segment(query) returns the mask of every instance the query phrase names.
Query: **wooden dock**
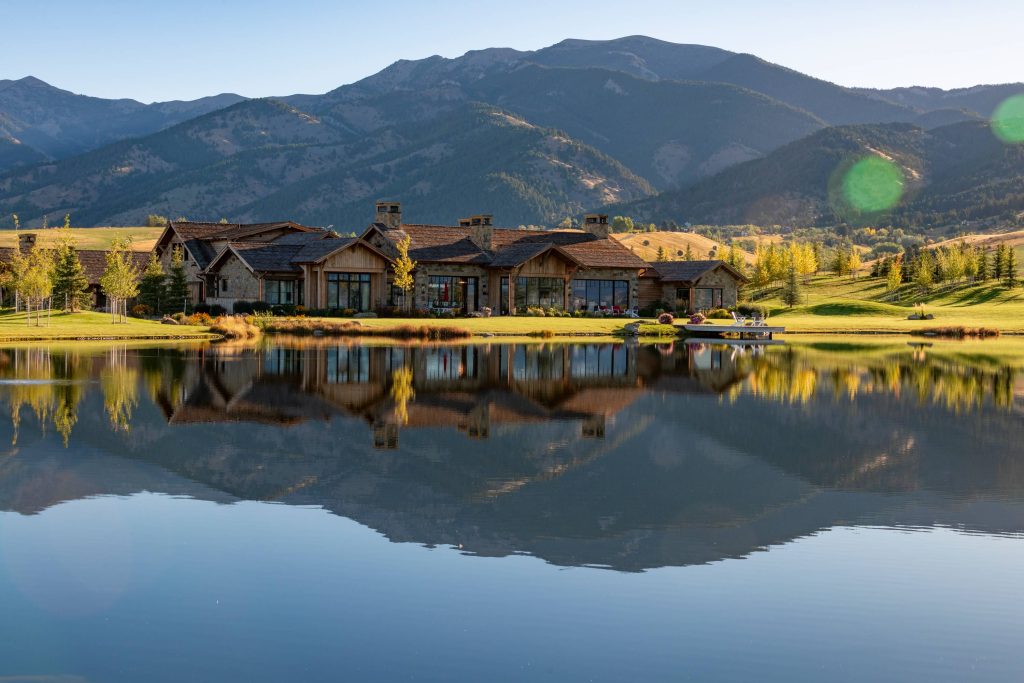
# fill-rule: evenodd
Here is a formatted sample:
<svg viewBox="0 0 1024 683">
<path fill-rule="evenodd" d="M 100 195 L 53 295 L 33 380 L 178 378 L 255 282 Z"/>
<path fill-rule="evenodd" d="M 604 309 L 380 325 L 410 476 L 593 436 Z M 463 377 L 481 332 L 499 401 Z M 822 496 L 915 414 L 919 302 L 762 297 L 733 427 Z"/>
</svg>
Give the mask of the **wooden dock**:
<svg viewBox="0 0 1024 683">
<path fill-rule="evenodd" d="M 682 326 L 685 331 L 696 336 L 726 338 L 733 337 L 743 340 L 771 340 L 775 334 L 785 333 L 785 328 L 776 326 L 729 325 L 686 324 Z"/>
</svg>

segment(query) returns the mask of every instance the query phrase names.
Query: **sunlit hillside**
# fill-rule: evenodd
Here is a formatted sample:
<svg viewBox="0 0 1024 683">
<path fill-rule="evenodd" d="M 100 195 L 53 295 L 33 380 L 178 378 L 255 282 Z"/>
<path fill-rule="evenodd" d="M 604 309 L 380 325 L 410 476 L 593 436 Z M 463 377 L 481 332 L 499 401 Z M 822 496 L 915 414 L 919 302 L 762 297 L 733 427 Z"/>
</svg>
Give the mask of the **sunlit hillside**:
<svg viewBox="0 0 1024 683">
<path fill-rule="evenodd" d="M 637 233 L 617 233 L 613 236 L 630 249 L 641 258 L 651 261 L 657 259 L 659 247 L 664 249 L 666 258 L 670 260 L 680 260 L 686 252 L 687 244 L 691 249 L 695 260 L 724 257 L 725 247 L 711 239 L 695 233 L 681 232 L 639 232 Z M 740 252 L 748 263 L 753 263 L 753 255 L 747 252 Z"/>
<path fill-rule="evenodd" d="M 72 234 L 76 240 L 76 246 L 80 249 L 107 249 L 116 238 L 128 237 L 132 239 L 132 248 L 137 251 L 148 251 L 153 248 L 163 229 L 158 227 L 96 227 L 92 228 L 71 228 Z M 23 228 L 20 232 L 36 234 L 38 243 L 42 245 L 50 245 L 60 234 L 56 228 L 40 229 Z M 0 230 L 0 247 L 12 247 L 18 244 L 18 232 L 12 229 Z"/>
</svg>

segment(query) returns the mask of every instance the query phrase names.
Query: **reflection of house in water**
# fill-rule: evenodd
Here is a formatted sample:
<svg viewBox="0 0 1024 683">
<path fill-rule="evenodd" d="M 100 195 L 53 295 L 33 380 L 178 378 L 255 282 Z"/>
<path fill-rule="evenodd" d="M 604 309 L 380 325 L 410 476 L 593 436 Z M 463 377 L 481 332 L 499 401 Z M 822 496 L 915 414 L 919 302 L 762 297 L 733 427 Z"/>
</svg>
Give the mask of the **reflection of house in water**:
<svg viewBox="0 0 1024 683">
<path fill-rule="evenodd" d="M 376 448 L 397 448 L 401 429 L 455 428 L 472 438 L 488 439 L 492 429 L 506 424 L 559 421 L 579 422 L 583 438 L 604 438 L 607 423 L 648 389 L 700 393 L 720 391 L 739 380 L 730 352 L 703 348 L 691 350 L 682 345 L 654 348 L 627 344 L 399 346 L 385 347 L 334 344 L 299 348 L 279 347 L 224 356 L 213 353 L 194 366 L 200 370 L 178 402 L 162 399 L 169 422 L 253 421 L 286 424 L 344 414 L 361 417 L 371 425 Z M 397 372 L 412 373 L 408 388 L 395 380 Z"/>
</svg>

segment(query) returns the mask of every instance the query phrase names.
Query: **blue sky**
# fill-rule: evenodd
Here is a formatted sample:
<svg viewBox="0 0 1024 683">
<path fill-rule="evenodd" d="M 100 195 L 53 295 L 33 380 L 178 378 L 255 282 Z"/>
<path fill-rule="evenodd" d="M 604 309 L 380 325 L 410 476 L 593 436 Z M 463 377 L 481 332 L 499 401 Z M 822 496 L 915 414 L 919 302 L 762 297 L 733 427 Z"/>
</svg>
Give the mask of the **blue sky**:
<svg viewBox="0 0 1024 683">
<path fill-rule="evenodd" d="M 1024 23 L 1024 1 L 994 0 L 909 2 L 904 0 L 816 1 L 727 0 L 694 2 L 679 0 L 524 0 L 500 2 L 452 0 L 421 1 L 235 0 L 101 0 L 0 0 L 0 19 L 5 28 L 0 57 L 0 78 L 17 78 L 31 74 L 67 90 L 105 97 L 131 97 L 145 101 L 190 98 L 230 91 L 249 96 L 321 93 L 375 72 L 398 59 L 416 59 L 435 54 L 452 57 L 471 49 L 495 46 L 536 49 L 569 37 L 598 39 L 641 33 L 674 42 L 706 44 L 753 54 L 815 76 L 846 85 L 881 87 L 916 85 L 951 87 L 1024 80 L 1024 56 L 1018 32 Z"/>
</svg>

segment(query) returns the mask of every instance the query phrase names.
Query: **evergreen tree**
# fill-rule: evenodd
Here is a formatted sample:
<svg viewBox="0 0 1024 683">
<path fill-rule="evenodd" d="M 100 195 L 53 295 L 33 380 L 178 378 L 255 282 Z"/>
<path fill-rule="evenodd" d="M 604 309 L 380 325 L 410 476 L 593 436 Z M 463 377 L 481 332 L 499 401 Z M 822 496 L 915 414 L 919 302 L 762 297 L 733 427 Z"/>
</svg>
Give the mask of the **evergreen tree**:
<svg viewBox="0 0 1024 683">
<path fill-rule="evenodd" d="M 162 312 L 166 297 L 166 275 L 160 262 L 155 252 L 151 252 L 147 265 L 142 275 L 139 287 L 139 303 L 148 307 L 153 314 Z"/>
<path fill-rule="evenodd" d="M 167 281 L 165 311 L 170 312 L 186 311 L 189 294 L 187 276 L 184 265 L 183 252 L 181 247 L 175 247 L 173 251 L 169 276 Z"/>
<path fill-rule="evenodd" d="M 1017 262 L 1014 248 L 1008 248 L 1007 251 L 1004 281 L 1007 287 L 1012 288 L 1016 287 L 1018 283 Z"/>
<path fill-rule="evenodd" d="M 54 257 L 53 286 L 53 296 L 57 305 L 62 306 L 64 310 L 74 312 L 89 304 L 88 280 L 77 254 L 76 243 L 70 231 L 70 217 L 66 214 L 64 224 L 57 239 Z"/>
<path fill-rule="evenodd" d="M 660 262 L 666 261 L 666 256 L 665 251 L 663 246 L 659 246 L 657 251 L 656 260 Z"/>
<path fill-rule="evenodd" d="M 683 261 L 691 261 L 695 260 L 692 248 L 688 241 L 683 257 Z"/>
<path fill-rule="evenodd" d="M 994 260 L 994 278 L 998 281 L 1003 280 L 1006 272 L 1006 267 L 1007 249 L 1005 244 L 1001 243 L 997 247 Z"/>
<path fill-rule="evenodd" d="M 978 246 L 976 249 L 975 256 L 977 264 L 977 279 L 982 282 L 987 281 L 991 276 L 991 269 L 990 262 L 987 251 L 982 247 Z"/>
<path fill-rule="evenodd" d="M 782 301 L 790 308 L 791 308 L 801 303 L 803 299 L 802 287 L 797 269 L 795 265 L 791 263 L 787 269 L 782 294 Z"/>
</svg>

